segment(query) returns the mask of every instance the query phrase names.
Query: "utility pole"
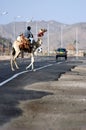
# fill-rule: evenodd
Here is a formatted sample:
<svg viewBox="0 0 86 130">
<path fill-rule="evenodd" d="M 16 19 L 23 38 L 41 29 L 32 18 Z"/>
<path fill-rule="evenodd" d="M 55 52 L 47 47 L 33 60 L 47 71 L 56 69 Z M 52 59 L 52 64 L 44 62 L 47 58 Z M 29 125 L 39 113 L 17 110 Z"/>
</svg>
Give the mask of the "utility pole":
<svg viewBox="0 0 86 130">
<path fill-rule="evenodd" d="M 77 27 L 75 31 L 76 35 L 75 33 L 76 37 L 76 59 L 78 59 L 78 29 Z"/>
<path fill-rule="evenodd" d="M 50 48 L 49 41 L 50 43 L 49 38 L 49 32 L 50 34 L 49 30 L 50 32 L 49 24 L 48 22 L 48 57 L 49 55 Z"/>
<path fill-rule="evenodd" d="M 61 24 L 61 31 L 60 34 L 61 32 L 60 36 L 61 46 L 62 49 L 63 43 L 63 28 Z"/>
</svg>

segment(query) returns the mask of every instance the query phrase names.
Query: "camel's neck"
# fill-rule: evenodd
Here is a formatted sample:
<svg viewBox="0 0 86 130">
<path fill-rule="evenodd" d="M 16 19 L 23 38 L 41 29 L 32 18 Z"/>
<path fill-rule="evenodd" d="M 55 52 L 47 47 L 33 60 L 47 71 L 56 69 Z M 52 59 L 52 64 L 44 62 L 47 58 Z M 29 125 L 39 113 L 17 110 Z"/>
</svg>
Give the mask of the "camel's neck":
<svg viewBox="0 0 86 130">
<path fill-rule="evenodd" d="M 38 46 L 41 46 L 42 44 L 42 38 L 38 38 L 37 43 Z"/>
<path fill-rule="evenodd" d="M 36 42 L 35 40 L 32 48 L 31 47 L 31 52 L 35 52 L 37 48 L 41 46 L 42 44 L 42 39 L 40 38 L 38 38 Z"/>
</svg>

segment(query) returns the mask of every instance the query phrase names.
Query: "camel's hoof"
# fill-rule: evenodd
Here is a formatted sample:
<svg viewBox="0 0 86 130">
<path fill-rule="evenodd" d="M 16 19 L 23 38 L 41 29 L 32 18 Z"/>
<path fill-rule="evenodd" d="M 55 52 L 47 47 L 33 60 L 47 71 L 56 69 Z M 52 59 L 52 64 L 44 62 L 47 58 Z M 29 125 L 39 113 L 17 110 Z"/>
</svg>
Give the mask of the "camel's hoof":
<svg viewBox="0 0 86 130">
<path fill-rule="evenodd" d="M 28 70 L 27 66 L 26 69 L 27 70 Z"/>
<path fill-rule="evenodd" d="M 35 69 L 31 70 L 35 72 L 37 70 Z"/>
<path fill-rule="evenodd" d="M 12 68 L 12 71 L 14 71 L 16 70 Z"/>
</svg>

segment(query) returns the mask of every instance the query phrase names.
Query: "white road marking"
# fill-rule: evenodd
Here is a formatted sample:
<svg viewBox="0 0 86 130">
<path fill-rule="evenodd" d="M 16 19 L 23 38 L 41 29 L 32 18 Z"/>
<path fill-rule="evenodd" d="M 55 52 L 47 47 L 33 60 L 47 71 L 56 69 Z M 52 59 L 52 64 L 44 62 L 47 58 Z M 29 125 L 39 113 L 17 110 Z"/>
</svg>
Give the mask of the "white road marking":
<svg viewBox="0 0 86 130">
<path fill-rule="evenodd" d="M 2 86 L 15 78 L 24 73 L 26 73 L 32 71 L 32 70 L 25 70 L 27 71 L 23 71 L 13 75 L 13 76 L 4 81 L 0 83 L 0 86 Z M 49 64 L 44 66 L 43 66 L 36 69 L 33 70 L 35 71 L 37 71 L 48 67 L 53 65 L 55 64 Z M 57 62 L 59 63 L 54 63 L 57 64 L 61 64 L 63 62 Z"/>
<path fill-rule="evenodd" d="M 24 73 L 29 72 L 27 71 L 24 71 L 20 72 L 16 74 L 4 81 L 0 83 L 0 87 L 1 86 L 5 84 L 18 76 Z"/>
<path fill-rule="evenodd" d="M 40 67 L 36 69 L 33 70 L 35 71 L 40 70 L 47 67 L 52 66 L 54 64 L 51 64 L 47 65 Z"/>
</svg>

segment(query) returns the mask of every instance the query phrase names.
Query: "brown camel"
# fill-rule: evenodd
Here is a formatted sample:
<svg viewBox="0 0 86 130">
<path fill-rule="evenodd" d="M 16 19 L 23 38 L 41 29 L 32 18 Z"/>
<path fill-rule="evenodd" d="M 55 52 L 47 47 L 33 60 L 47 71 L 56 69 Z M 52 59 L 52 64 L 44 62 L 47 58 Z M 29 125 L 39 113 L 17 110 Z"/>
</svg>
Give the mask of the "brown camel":
<svg viewBox="0 0 86 130">
<path fill-rule="evenodd" d="M 45 29 L 41 29 L 41 33 L 40 31 L 37 36 L 38 36 L 38 37 L 37 41 L 33 40 L 35 41 L 31 44 L 29 40 L 27 39 L 22 35 L 20 37 L 21 40 L 19 42 L 18 40 L 14 41 L 11 54 L 11 68 L 13 72 L 14 70 L 14 65 L 13 67 L 14 63 L 16 67 L 18 70 L 19 68 L 17 64 L 16 58 L 18 57 L 22 50 L 25 52 L 27 52 L 31 54 L 31 64 L 26 67 L 26 69 L 30 68 L 31 65 L 32 67 L 32 71 L 34 69 L 34 65 L 33 67 L 34 61 L 34 53 L 38 47 L 40 47 L 42 44 L 42 38 L 44 34 L 47 30 Z"/>
</svg>

